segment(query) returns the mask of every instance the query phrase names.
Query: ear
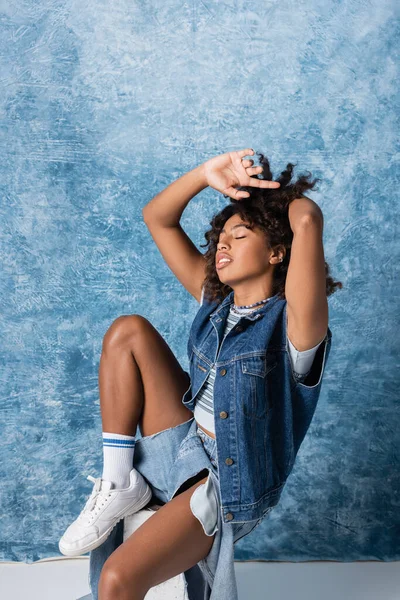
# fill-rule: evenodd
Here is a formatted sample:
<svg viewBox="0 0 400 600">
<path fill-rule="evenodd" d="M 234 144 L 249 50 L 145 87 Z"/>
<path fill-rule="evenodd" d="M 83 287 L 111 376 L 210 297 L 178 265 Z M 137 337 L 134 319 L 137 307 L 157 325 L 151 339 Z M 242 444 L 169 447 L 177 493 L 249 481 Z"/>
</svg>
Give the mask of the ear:
<svg viewBox="0 0 400 600">
<path fill-rule="evenodd" d="M 275 265 L 280 264 L 285 259 L 286 253 L 286 249 L 284 245 L 280 244 L 273 249 L 270 254 L 269 260 L 270 264 Z"/>
</svg>

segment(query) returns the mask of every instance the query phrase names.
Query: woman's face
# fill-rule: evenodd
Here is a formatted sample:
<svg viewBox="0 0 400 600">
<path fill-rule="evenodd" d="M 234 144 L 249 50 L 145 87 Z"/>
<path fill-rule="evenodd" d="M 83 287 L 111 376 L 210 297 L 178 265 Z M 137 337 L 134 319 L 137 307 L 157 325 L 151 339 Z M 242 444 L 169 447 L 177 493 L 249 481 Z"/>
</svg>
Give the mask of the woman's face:
<svg viewBox="0 0 400 600">
<path fill-rule="evenodd" d="M 222 231 L 220 232 L 215 259 L 216 271 L 221 282 L 228 285 L 234 289 L 238 284 L 265 279 L 266 272 L 273 269 L 273 265 L 268 262 L 273 253 L 268 247 L 265 234 L 257 227 L 253 230 L 246 227 L 247 222 L 242 220 L 240 214 L 235 214 L 226 221 Z M 231 262 L 219 262 L 219 253 L 226 253 Z"/>
</svg>

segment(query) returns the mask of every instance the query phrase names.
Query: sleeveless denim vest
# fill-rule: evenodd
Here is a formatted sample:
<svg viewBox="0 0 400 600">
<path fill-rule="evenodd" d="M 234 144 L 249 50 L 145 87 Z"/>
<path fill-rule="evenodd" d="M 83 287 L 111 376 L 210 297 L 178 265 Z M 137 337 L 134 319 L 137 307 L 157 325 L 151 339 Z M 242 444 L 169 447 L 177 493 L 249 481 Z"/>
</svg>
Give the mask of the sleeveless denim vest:
<svg viewBox="0 0 400 600">
<path fill-rule="evenodd" d="M 329 328 L 315 355 L 312 367 L 305 375 L 297 375 L 292 369 L 287 339 L 287 301 L 276 295 L 254 312 L 240 317 L 239 321 L 222 340 L 225 324 L 234 295 L 234 290 L 221 302 L 204 300 L 192 323 L 187 346 L 190 369 L 190 385 L 182 397 L 182 403 L 193 412 L 197 395 L 212 367 L 216 367 L 214 390 L 214 417 L 221 499 L 222 518 L 224 522 L 245 522 L 261 518 L 278 503 L 284 486 L 293 466 L 297 453 L 311 423 L 319 397 L 323 375 L 330 350 L 332 334 Z"/>
</svg>

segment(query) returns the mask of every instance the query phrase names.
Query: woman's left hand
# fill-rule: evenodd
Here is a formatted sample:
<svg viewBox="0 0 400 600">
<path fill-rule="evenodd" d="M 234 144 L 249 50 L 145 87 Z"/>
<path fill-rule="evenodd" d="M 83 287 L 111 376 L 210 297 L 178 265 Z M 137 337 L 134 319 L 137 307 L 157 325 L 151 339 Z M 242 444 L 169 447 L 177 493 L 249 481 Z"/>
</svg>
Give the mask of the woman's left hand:
<svg viewBox="0 0 400 600">
<path fill-rule="evenodd" d="M 246 187 L 271 188 L 279 188 L 281 183 L 272 181 L 257 179 L 250 176 L 261 173 L 264 169 L 260 166 L 253 166 L 254 161 L 250 160 L 243 160 L 244 156 L 254 155 L 254 149 L 245 149 L 243 150 L 235 151 L 216 156 L 203 163 L 204 171 L 208 185 L 228 196 L 236 200 L 247 198 L 251 195 L 248 192 L 236 190 L 234 186 Z"/>
</svg>

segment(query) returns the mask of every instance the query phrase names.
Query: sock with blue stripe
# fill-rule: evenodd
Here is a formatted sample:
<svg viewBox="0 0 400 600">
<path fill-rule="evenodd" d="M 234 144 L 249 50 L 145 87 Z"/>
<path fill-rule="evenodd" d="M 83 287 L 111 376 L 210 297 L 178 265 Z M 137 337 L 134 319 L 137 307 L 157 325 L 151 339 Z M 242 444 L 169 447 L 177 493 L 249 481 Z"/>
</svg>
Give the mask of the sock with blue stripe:
<svg viewBox="0 0 400 600">
<path fill-rule="evenodd" d="M 135 443 L 135 436 L 123 435 L 123 434 L 103 432 L 103 470 L 102 479 L 112 481 L 116 488 L 127 488 L 130 484 L 130 472 L 133 468 L 133 459 Z"/>
</svg>

